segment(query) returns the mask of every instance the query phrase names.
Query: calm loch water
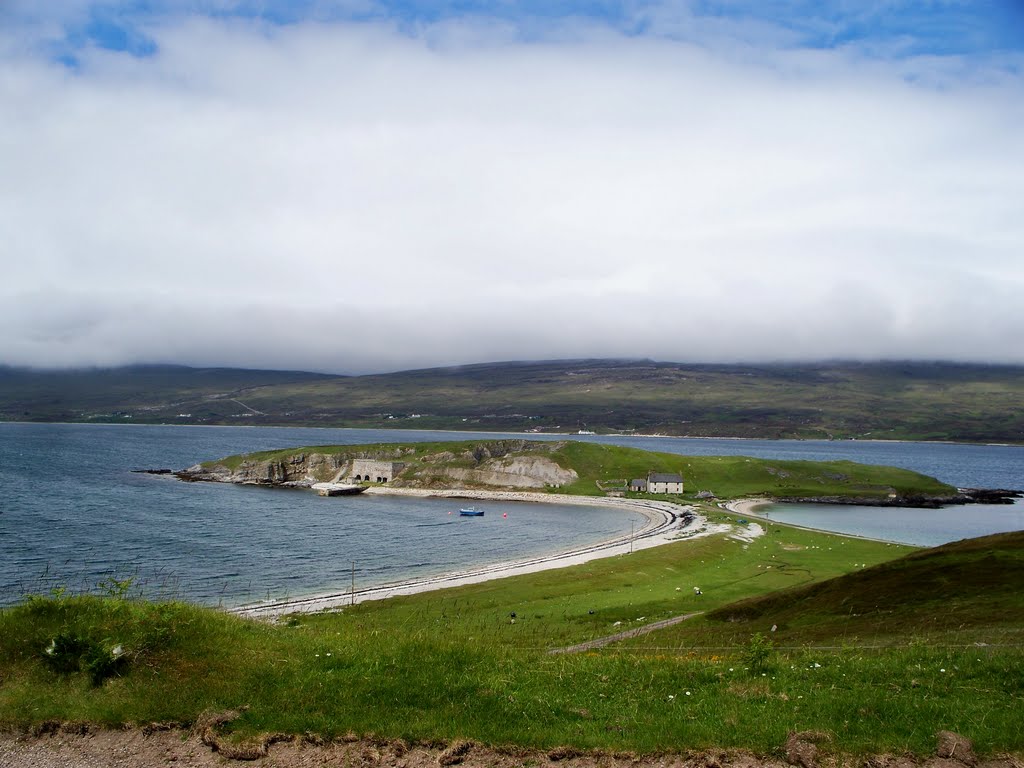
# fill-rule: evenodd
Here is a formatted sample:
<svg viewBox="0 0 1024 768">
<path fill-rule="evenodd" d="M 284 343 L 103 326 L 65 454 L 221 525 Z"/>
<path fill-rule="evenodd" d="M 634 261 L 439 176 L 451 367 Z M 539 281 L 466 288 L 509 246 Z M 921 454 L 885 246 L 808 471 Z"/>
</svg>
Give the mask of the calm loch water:
<svg viewBox="0 0 1024 768">
<path fill-rule="evenodd" d="M 359 588 L 554 552 L 628 533 L 640 517 L 624 511 L 573 506 L 487 503 L 484 518 L 459 518 L 456 501 L 362 496 L 324 499 L 305 491 L 183 483 L 167 477 L 133 474 L 132 468 L 177 468 L 235 453 L 305 445 L 471 439 L 481 434 L 332 429 L 34 424 L 0 423 L 0 606 L 61 584 L 75 590 L 94 588 L 103 578 L 133 576 L 148 597 L 178 597 L 206 604 L 231 606 L 262 599 L 277 599 L 349 589 L 353 566 Z M 707 440 L 663 438 L 595 438 L 580 438 L 690 455 L 738 454 L 781 458 L 842 459 L 907 466 L 959 485 L 1024 487 L 1024 448 L 893 443 Z M 981 507 L 970 507 L 960 523 L 941 535 L 961 538 L 986 532 L 971 524 Z M 922 515 L 899 525 L 926 531 L 936 518 Z M 1009 526 L 1024 527 L 1019 504 L 1015 514 Z M 835 529 L 839 527 L 805 518 L 802 524 Z M 839 519 L 852 508 L 826 508 Z M 875 532 L 848 531 L 881 538 L 891 537 Z"/>
<path fill-rule="evenodd" d="M 1024 530 L 1024 505 L 1019 499 L 1014 505 L 978 505 L 956 506 L 936 510 L 883 507 L 842 507 L 812 504 L 775 504 L 764 507 L 758 512 L 770 519 L 801 526 L 920 546 L 933 546 L 965 538 L 1012 531 Z"/>
</svg>

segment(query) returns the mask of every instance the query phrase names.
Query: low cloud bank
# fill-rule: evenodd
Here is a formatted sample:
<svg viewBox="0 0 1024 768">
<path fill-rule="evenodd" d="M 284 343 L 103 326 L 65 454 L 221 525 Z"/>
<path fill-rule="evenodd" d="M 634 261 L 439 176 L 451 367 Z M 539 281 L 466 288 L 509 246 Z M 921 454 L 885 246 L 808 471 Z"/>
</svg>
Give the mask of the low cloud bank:
<svg viewBox="0 0 1024 768">
<path fill-rule="evenodd" d="M 705 45 L 654 37 L 627 37 L 592 23 L 566 24 L 552 37 L 523 41 L 484 21 L 438 24 L 412 35 L 386 24 L 304 23 L 272 28 L 251 21 L 181 17 L 147 29 L 156 51 L 146 58 L 92 48 L 73 71 L 0 33 L 0 216 L 4 278 L 0 287 L 0 361 L 21 365 L 60 366 L 156 361 L 358 372 L 504 359 L 622 356 L 705 361 L 893 357 L 1024 362 L 1024 314 L 1017 308 L 1024 275 L 1022 80 L 1005 61 L 952 58 L 880 60 L 850 50 L 808 51 L 718 37 Z"/>
</svg>

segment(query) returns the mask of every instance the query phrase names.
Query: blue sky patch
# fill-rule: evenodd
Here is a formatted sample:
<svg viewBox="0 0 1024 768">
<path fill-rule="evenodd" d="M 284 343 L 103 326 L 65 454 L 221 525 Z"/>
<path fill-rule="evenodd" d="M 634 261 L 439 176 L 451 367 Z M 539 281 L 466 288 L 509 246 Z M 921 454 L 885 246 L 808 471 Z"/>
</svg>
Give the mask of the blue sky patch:
<svg viewBox="0 0 1024 768">
<path fill-rule="evenodd" d="M 127 53 L 137 57 L 151 56 L 156 50 L 156 45 L 154 41 L 140 32 L 136 19 L 123 20 L 96 12 L 88 23 L 81 31 L 80 36 L 89 43 L 111 51 Z"/>
<path fill-rule="evenodd" d="M 156 43 L 144 32 L 151 24 L 171 22 L 184 16 L 259 19 L 271 25 L 289 25 L 307 21 L 330 22 L 388 20 L 403 30 L 417 30 L 422 25 L 464 18 L 495 19 L 520 29 L 524 38 L 534 38 L 546 23 L 584 19 L 633 36 L 699 37 L 703 21 L 739 28 L 752 24 L 786 33 L 764 44 L 777 45 L 784 38 L 789 46 L 823 49 L 855 45 L 879 58 L 924 55 L 987 55 L 995 52 L 1024 51 L 1024 0 L 898 0 L 851 2 L 845 0 L 691 0 L 684 2 L 589 0 L 351 0 L 130 0 L 126 1 L 97 0 L 65 18 L 57 11 L 27 0 L 16 0 L 0 13 L 8 24 L 56 21 L 63 25 L 65 36 L 56 59 L 72 61 L 76 51 L 89 45 L 142 58 L 156 53 Z"/>
</svg>

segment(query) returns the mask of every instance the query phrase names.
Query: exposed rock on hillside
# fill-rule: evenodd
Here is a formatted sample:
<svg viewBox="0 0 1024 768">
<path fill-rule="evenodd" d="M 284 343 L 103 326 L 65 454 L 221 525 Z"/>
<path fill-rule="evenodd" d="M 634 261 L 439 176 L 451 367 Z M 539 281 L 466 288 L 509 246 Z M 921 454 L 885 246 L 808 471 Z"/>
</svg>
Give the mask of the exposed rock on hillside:
<svg viewBox="0 0 1024 768">
<path fill-rule="evenodd" d="M 244 460 L 234 469 L 222 463 L 204 465 L 198 464 L 176 473 L 180 479 L 191 481 L 208 481 L 258 485 L 307 487 L 316 482 L 322 482 L 331 479 L 343 465 L 349 463 L 348 457 L 315 453 L 298 453 L 281 459 L 265 460 L 252 459 Z"/>
<path fill-rule="evenodd" d="M 576 480 L 578 476 L 575 471 L 563 468 L 549 458 L 533 456 L 522 456 L 488 460 L 478 468 L 447 467 L 443 471 L 444 476 L 458 481 L 462 484 L 523 488 L 542 488 L 548 486 L 561 486 Z"/>
<path fill-rule="evenodd" d="M 353 460 L 370 459 L 383 462 L 396 462 L 389 484 L 400 487 L 466 486 L 501 489 L 541 488 L 568 484 L 579 478 L 576 472 L 565 468 L 546 455 L 563 446 L 560 442 L 532 442 L 524 440 L 482 442 L 457 453 L 448 450 L 416 455 L 412 448 L 331 452 L 302 451 L 289 455 L 266 458 L 257 455 L 241 457 L 240 461 L 225 460 L 193 466 L 174 474 L 182 480 L 293 487 L 307 487 L 319 482 L 344 482 L 353 480 Z"/>
</svg>

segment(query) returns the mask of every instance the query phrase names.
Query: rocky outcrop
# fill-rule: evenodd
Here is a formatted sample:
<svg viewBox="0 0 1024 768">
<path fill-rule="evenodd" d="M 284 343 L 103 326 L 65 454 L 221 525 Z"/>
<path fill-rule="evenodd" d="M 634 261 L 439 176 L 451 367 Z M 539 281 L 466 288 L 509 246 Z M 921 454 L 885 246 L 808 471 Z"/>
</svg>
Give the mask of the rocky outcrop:
<svg viewBox="0 0 1024 768">
<path fill-rule="evenodd" d="M 361 459 L 390 462 L 399 458 L 406 460 L 393 465 L 397 474 L 386 473 L 389 486 L 410 487 L 462 486 L 501 489 L 536 489 L 561 486 L 579 479 L 576 471 L 564 468 L 544 454 L 558 449 L 562 443 L 540 443 L 521 440 L 505 440 L 480 443 L 458 453 L 445 450 L 411 459 L 412 449 L 359 450 L 322 453 L 315 451 L 300 451 L 290 455 L 261 458 L 256 455 L 193 466 L 175 473 L 178 478 L 188 481 L 205 481 L 267 486 L 310 487 L 314 484 L 352 478 L 354 461 Z"/>
<path fill-rule="evenodd" d="M 1024 492 L 1016 490 L 998 489 L 958 489 L 957 493 L 948 495 L 904 495 L 892 494 L 887 497 L 861 496 L 834 496 L 774 497 L 778 501 L 840 505 L 925 508 L 936 509 L 944 506 L 972 504 L 1013 504 L 1015 499 L 1024 497 Z"/>
<path fill-rule="evenodd" d="M 303 452 L 280 458 L 263 460 L 257 459 L 244 460 L 234 468 L 221 463 L 198 464 L 175 473 L 178 478 L 187 481 L 206 481 L 256 485 L 295 487 L 311 487 L 314 483 L 329 481 L 350 461 L 347 456 L 339 454 L 331 455 L 312 452 Z"/>
<path fill-rule="evenodd" d="M 480 468 L 466 468 L 450 467 L 443 470 L 444 475 L 459 482 L 474 485 L 515 488 L 542 488 L 550 486 L 559 487 L 579 479 L 577 473 L 570 469 L 565 469 L 549 458 L 534 456 L 507 457 L 482 462 Z"/>
<path fill-rule="evenodd" d="M 1024 498 L 1024 491 L 1020 490 L 998 489 L 959 489 L 959 497 L 966 498 L 962 503 L 1001 504 L 1013 504 L 1015 499 L 1020 498 Z"/>
</svg>

